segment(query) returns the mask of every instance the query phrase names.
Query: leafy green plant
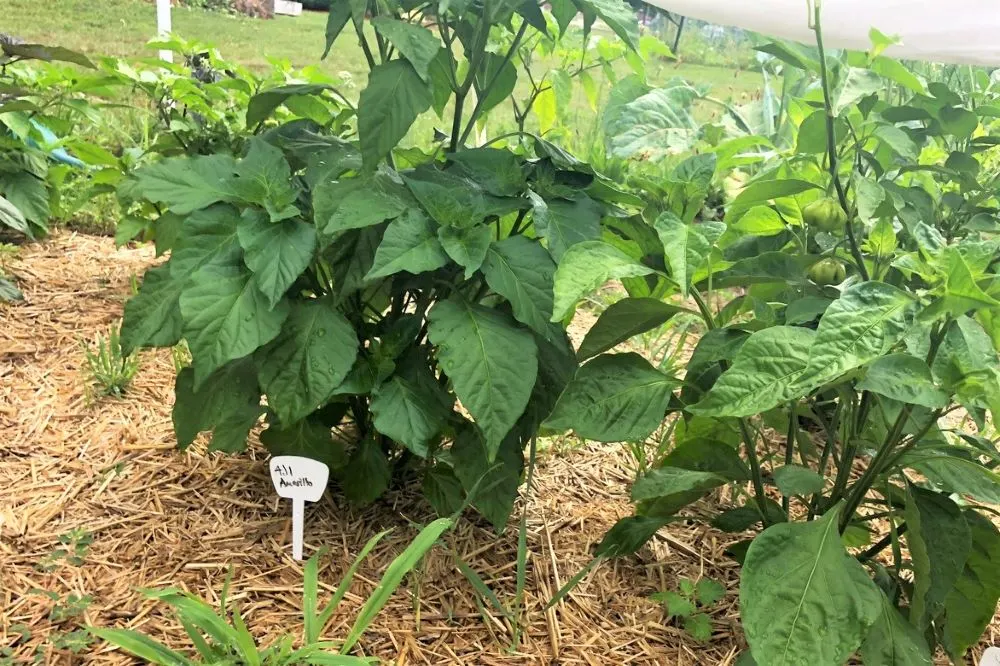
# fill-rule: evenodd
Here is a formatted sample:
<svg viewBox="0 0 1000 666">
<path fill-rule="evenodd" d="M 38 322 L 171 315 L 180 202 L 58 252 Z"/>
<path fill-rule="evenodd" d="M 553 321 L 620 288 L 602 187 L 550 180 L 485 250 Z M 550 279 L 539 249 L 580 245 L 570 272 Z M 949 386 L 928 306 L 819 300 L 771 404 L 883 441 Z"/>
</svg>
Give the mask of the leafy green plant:
<svg viewBox="0 0 1000 666">
<path fill-rule="evenodd" d="M 66 632 L 58 632 L 53 635 L 50 640 L 53 647 L 57 650 L 74 654 L 81 654 L 92 645 L 93 640 L 89 633 L 84 629 L 78 629 Z"/>
<path fill-rule="evenodd" d="M 652 594 L 649 599 L 663 605 L 668 619 L 676 619 L 687 633 L 700 643 L 711 640 L 712 630 L 710 617 L 704 611 L 725 597 L 725 588 L 718 582 L 710 578 L 702 577 L 696 582 L 683 578 L 679 580 L 677 591 L 666 590 Z"/>
<path fill-rule="evenodd" d="M 65 563 L 75 566 L 82 566 L 93 540 L 92 534 L 80 527 L 58 536 L 60 545 L 39 562 L 37 566 L 41 571 L 48 572 L 54 571 L 60 564 Z"/>
<path fill-rule="evenodd" d="M 57 61 L 93 68 L 93 63 L 83 55 L 62 47 L 23 43 L 4 36 L 0 41 L 0 232 L 12 231 L 30 239 L 47 232 L 51 201 L 58 196 L 51 186 L 53 181 L 65 177 L 67 165 L 50 166 L 50 156 L 61 153 L 55 143 L 59 136 L 49 128 L 54 127 L 66 135 L 73 127 L 68 117 L 85 112 L 87 105 L 79 93 L 70 90 L 71 75 L 54 66 L 34 70 L 21 63 L 34 60 L 45 64 Z"/>
<path fill-rule="evenodd" d="M 124 394 L 137 373 L 139 364 L 138 355 L 132 351 L 126 353 L 123 349 L 120 332 L 120 326 L 110 326 L 106 337 L 99 334 L 93 346 L 82 345 L 91 382 L 98 387 L 101 394 L 119 397 Z"/>
<path fill-rule="evenodd" d="M 619 279 L 629 295 L 605 311 L 584 341 L 580 367 L 546 420 L 547 427 L 602 441 L 645 442 L 650 433 L 668 426 L 674 444 L 637 477 L 631 491 L 637 513 L 617 523 L 596 550 L 597 560 L 633 553 L 688 506 L 728 485 L 733 505 L 702 504 L 694 515 L 727 532 L 757 531 L 756 537 L 731 545 L 730 552 L 742 565 L 740 597 L 743 628 L 757 663 L 839 666 L 857 653 L 865 664 L 928 664 L 939 646 L 959 663 L 993 617 L 1000 594 L 1000 534 L 990 518 L 1000 498 L 997 440 L 988 423 L 1000 417 L 1000 293 L 997 191 L 995 87 L 968 94 L 922 79 L 881 53 L 891 40 L 873 29 L 871 50 L 826 58 L 816 10 L 817 48 L 789 50 L 778 43 L 768 49 L 814 82 L 793 106 L 810 110 L 796 122 L 794 146 L 755 159 L 755 174 L 729 203 L 722 220 L 698 220 L 712 183 L 735 165 L 716 151 L 688 157 L 674 168 L 666 207 L 631 219 L 625 239 L 590 241 L 568 248 L 555 273 L 553 321 L 569 318 L 579 300 L 609 280 Z M 682 376 L 667 374 L 637 354 L 604 352 L 688 308 L 696 308 L 708 330 L 695 347 Z M 829 197 L 841 208 L 819 216 L 811 203 Z M 967 416 L 959 425 L 943 417 L 955 413 Z"/>
<path fill-rule="evenodd" d="M 69 594 L 62 598 L 56 593 L 47 592 L 46 595 L 56 602 L 50 610 L 49 619 L 55 623 L 60 623 L 83 616 L 86 610 L 93 601 L 91 595 L 80 595 L 73 593 Z"/>
<path fill-rule="evenodd" d="M 55 590 L 35 588 L 30 592 L 46 597 L 51 603 L 48 616 L 51 627 L 44 639 L 35 646 L 32 659 L 33 663 L 49 663 L 52 651 L 75 656 L 85 651 L 93 640 L 85 630 L 79 628 L 79 623 L 94 600 L 91 595 L 74 592 L 63 594 Z M 37 563 L 36 567 L 40 572 L 53 573 L 65 565 L 77 567 L 83 566 L 93 540 L 91 534 L 82 528 L 77 528 L 58 536 L 59 546 Z M 0 649 L 0 666 L 26 663 L 22 660 L 15 660 L 14 648 L 27 642 L 32 634 L 30 629 L 22 625 L 13 625 L 8 632 L 17 636 L 12 647 Z"/>
<path fill-rule="evenodd" d="M 294 636 L 286 633 L 266 648 L 258 646 L 238 609 L 228 609 L 229 577 L 224 586 L 218 611 L 197 597 L 172 588 L 146 591 L 146 596 L 171 605 L 190 639 L 200 659 L 193 660 L 135 630 L 87 627 L 92 634 L 150 663 L 166 666 L 193 664 L 255 664 L 259 666 L 307 665 L 358 666 L 377 663 L 378 659 L 349 656 L 353 648 L 405 577 L 453 524 L 454 518 L 440 518 L 425 526 L 406 549 L 390 563 L 371 596 L 365 601 L 345 639 L 339 642 L 321 640 L 321 635 L 348 591 L 358 568 L 376 545 L 388 532 L 378 533 L 367 542 L 349 568 L 328 603 L 321 607 L 318 601 L 320 551 L 304 564 L 303 601 L 304 630 L 300 648 L 294 648 Z"/>
<path fill-rule="evenodd" d="M 0 301 L 18 301 L 23 299 L 23 295 L 8 272 L 6 261 L 9 257 L 14 257 L 18 256 L 19 250 L 18 246 L 8 243 L 0 243 Z"/>
<path fill-rule="evenodd" d="M 13 644 L 0 647 L 0 666 L 16 666 L 20 662 L 15 660 L 14 653 L 14 648 L 30 639 L 32 635 L 31 629 L 26 625 L 19 623 L 11 625 L 6 632 L 13 637 Z"/>
<path fill-rule="evenodd" d="M 68 145 L 94 167 L 86 188 L 79 188 L 78 198 L 113 197 L 122 214 L 114 234 L 119 245 L 137 239 L 156 241 L 159 253 L 169 248 L 174 238 L 165 238 L 167 222 L 160 224 L 160 239 L 154 234 L 153 223 L 164 212 L 158 201 L 146 198 L 134 186 L 133 174 L 138 169 L 164 157 L 222 154 L 238 155 L 245 151 L 247 138 L 267 129 L 266 124 L 296 122 L 299 127 L 339 135 L 347 131 L 343 123 L 353 116 L 338 88 L 344 82 L 321 73 L 314 67 L 294 71 L 287 63 L 276 62 L 262 74 L 225 60 L 217 50 L 205 44 L 175 35 L 149 42 L 149 48 L 166 49 L 177 53 L 179 62 L 175 64 L 158 61 L 132 62 L 104 57 L 91 83 L 122 103 L 102 114 L 98 137 L 76 138 Z"/>
<path fill-rule="evenodd" d="M 274 453 L 301 453 L 327 461 L 349 500 L 364 504 L 377 499 L 400 475 L 418 473 L 430 503 L 444 516 L 455 510 L 484 473 L 488 489 L 472 504 L 498 529 L 505 526 L 521 481 L 524 449 L 577 364 L 562 326 L 552 323 L 552 279 L 557 261 L 576 244 L 600 238 L 603 216 L 621 216 L 636 201 L 556 145 L 524 133 L 490 140 L 478 148 L 467 144 L 478 121 L 509 96 L 515 81 L 527 72 L 514 61 L 525 38 L 559 39 L 537 3 L 490 2 L 454 5 L 437 15 L 437 33 L 424 27 L 424 4 L 337 3 L 329 15 L 328 48 L 345 27 L 356 32 L 372 71 L 356 105 L 344 99 L 344 121 L 329 127 L 312 122 L 268 120 L 271 111 L 293 96 L 328 91 L 326 86 L 290 86 L 258 92 L 247 105 L 258 133 L 247 140 L 245 154 L 168 158 L 139 170 L 126 186 L 163 211 L 151 230 L 170 260 L 147 272 L 138 295 L 127 303 L 121 341 L 126 352 L 142 346 L 170 346 L 186 338 L 193 364 L 178 373 L 173 417 L 179 444 L 185 448 L 201 431 L 212 431 L 211 450 L 240 451 L 263 413 L 268 421 L 260 440 Z M 438 135 L 429 151 L 399 146 L 417 117 L 431 108 L 450 111 L 451 133 Z M 638 37 L 633 14 L 622 3 L 579 2 L 603 17 L 630 41 Z M 370 14 L 374 37 L 361 29 Z"/>
</svg>

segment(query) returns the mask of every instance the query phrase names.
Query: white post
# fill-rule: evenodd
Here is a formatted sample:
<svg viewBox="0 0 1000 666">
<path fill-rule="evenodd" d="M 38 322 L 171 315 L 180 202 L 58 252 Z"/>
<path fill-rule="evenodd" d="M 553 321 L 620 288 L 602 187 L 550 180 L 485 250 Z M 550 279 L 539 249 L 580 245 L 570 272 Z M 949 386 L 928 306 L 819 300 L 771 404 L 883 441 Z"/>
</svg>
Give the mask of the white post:
<svg viewBox="0 0 1000 666">
<path fill-rule="evenodd" d="M 171 20 L 171 11 L 170 0 L 156 0 L 157 31 L 160 37 L 166 37 L 172 31 Z M 159 50 L 159 57 L 166 62 L 173 62 L 173 53 L 169 50 Z"/>
<path fill-rule="evenodd" d="M 304 524 L 304 507 L 305 501 L 300 498 L 293 498 L 293 510 L 292 514 L 293 532 L 293 559 L 300 562 L 303 558 Z"/>
</svg>

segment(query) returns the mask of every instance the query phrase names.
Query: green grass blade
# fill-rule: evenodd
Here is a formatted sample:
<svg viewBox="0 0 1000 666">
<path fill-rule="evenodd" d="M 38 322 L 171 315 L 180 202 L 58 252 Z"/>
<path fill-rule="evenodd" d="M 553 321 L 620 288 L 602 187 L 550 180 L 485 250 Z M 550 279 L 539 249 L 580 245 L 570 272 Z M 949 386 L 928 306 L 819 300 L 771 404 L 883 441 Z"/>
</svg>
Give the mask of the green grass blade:
<svg viewBox="0 0 1000 666">
<path fill-rule="evenodd" d="M 346 655 L 341 655 L 325 651 L 325 649 L 334 647 L 330 642 L 324 642 L 304 647 L 291 653 L 285 663 L 294 664 L 331 664 L 335 666 L 366 666 L 373 663 L 379 663 L 378 658 L 364 658 Z"/>
<path fill-rule="evenodd" d="M 181 620 L 182 625 L 192 642 L 200 656 L 204 659 L 209 660 L 213 660 L 218 659 L 221 655 L 208 644 L 196 627 L 187 621 Z"/>
<path fill-rule="evenodd" d="M 175 608 L 182 622 L 188 622 L 199 629 L 217 643 L 220 647 L 238 652 L 240 648 L 240 641 L 236 630 L 228 624 L 225 618 L 219 616 L 211 606 L 201 600 L 174 590 L 167 590 L 162 592 L 147 592 L 147 596 L 158 599 L 167 603 Z"/>
<path fill-rule="evenodd" d="M 346 654 L 351 650 L 399 585 L 406 574 L 415 568 L 423 557 L 435 544 L 440 536 L 454 525 L 452 518 L 439 518 L 425 527 L 402 553 L 392 561 L 375 590 L 363 606 L 341 650 L 341 654 Z"/>
<path fill-rule="evenodd" d="M 220 595 L 220 616 L 225 617 L 227 613 L 227 606 L 228 596 L 234 573 L 234 569 L 232 565 L 230 565 L 227 570 L 226 576 L 224 582 Z"/>
<path fill-rule="evenodd" d="M 324 550 L 322 550 L 306 560 L 303 570 L 303 607 L 304 629 L 304 644 L 309 645 L 315 642 L 318 638 L 321 627 L 317 626 L 318 586 L 318 561 Z"/>
<path fill-rule="evenodd" d="M 318 640 L 319 634 L 336 610 L 349 588 L 360 565 L 379 541 L 392 531 L 386 530 L 375 535 L 367 542 L 343 577 L 330 601 L 319 615 L 316 624 L 316 637 L 307 642 L 312 643 Z"/>
<path fill-rule="evenodd" d="M 483 580 L 478 573 L 456 554 L 456 563 L 460 571 L 472 585 L 478 596 L 488 601 L 493 609 L 507 619 L 512 620 L 510 612 L 501 603 L 496 595 Z"/>
<path fill-rule="evenodd" d="M 605 558 L 597 557 L 593 559 L 568 581 L 549 601 L 545 607 L 545 611 L 554 606 L 562 600 L 568 593 L 574 589 L 587 574 L 601 562 Z"/>
<path fill-rule="evenodd" d="M 160 643 L 137 631 L 129 630 L 87 627 L 88 631 L 97 637 L 106 641 L 148 662 L 163 666 L 190 666 L 194 663 L 183 655 L 168 648 Z"/>
<path fill-rule="evenodd" d="M 261 666 L 261 658 L 255 641 L 248 629 L 238 609 L 235 609 L 233 613 L 233 622 L 235 626 L 236 640 L 238 648 L 238 652 L 243 659 L 245 666 Z"/>
</svg>

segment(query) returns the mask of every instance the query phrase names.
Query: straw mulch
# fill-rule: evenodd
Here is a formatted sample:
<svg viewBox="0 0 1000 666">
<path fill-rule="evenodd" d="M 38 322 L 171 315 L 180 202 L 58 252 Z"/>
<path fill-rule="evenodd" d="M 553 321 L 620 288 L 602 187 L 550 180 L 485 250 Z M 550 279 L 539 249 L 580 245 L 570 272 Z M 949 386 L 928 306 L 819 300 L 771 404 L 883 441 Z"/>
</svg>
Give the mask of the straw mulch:
<svg viewBox="0 0 1000 666">
<path fill-rule="evenodd" d="M 184 454 L 175 449 L 170 420 L 174 369 L 169 350 L 142 353 L 138 377 L 124 399 L 95 398 L 86 378 L 82 348 L 119 319 L 133 277 L 154 261 L 150 248 L 115 250 L 111 239 L 64 234 L 27 248 L 7 267 L 21 282 L 27 302 L 0 306 L 0 648 L 12 645 L 14 656 L 30 661 L 38 651 L 48 664 L 127 664 L 135 661 L 96 642 L 76 656 L 55 646 L 59 636 L 85 625 L 130 627 L 183 650 L 191 644 L 166 607 L 143 598 L 139 588 L 182 587 L 216 604 L 228 569 L 233 568 L 232 595 L 262 645 L 287 632 L 301 633 L 301 564 L 290 559 L 290 505 L 275 497 L 259 447 L 241 456 L 207 455 L 197 444 Z M 628 664 L 733 664 L 745 645 L 738 628 L 736 597 L 738 570 L 721 552 L 733 538 L 704 527 L 679 523 L 666 528 L 639 556 L 598 566 L 561 604 L 546 612 L 545 601 L 589 561 L 592 548 L 615 521 L 631 512 L 626 489 L 633 476 L 622 448 L 590 445 L 580 448 L 553 446 L 541 458 L 528 511 L 527 631 L 518 647 L 510 649 L 512 626 L 498 614 L 478 611 L 473 589 L 455 566 L 456 553 L 476 570 L 505 603 L 513 600 L 517 533 L 514 523 L 499 537 L 472 518 L 459 525 L 425 561 L 419 576 L 409 576 L 362 639 L 359 650 L 397 664 L 582 664 L 592 666 Z M 366 510 L 351 509 L 333 492 L 306 512 L 306 555 L 325 545 L 330 551 L 321 564 L 320 581 L 328 595 L 365 542 L 381 529 L 396 529 L 373 550 L 323 638 L 342 638 L 387 565 L 433 514 L 415 489 L 393 492 Z M 645 597 L 660 589 L 676 589 L 679 578 L 705 575 L 726 584 L 728 597 L 711 610 L 714 638 L 704 646 L 693 641 Z M 93 535 L 83 566 L 62 562 L 45 572 L 40 566 L 59 545 L 58 537 L 80 527 Z M 58 609 L 70 594 L 93 598 L 82 617 L 60 619 Z M 20 638 L 19 626 L 30 628 L 30 637 Z"/>
<path fill-rule="evenodd" d="M 150 248 L 115 250 L 111 239 L 61 234 L 42 244 L 22 248 L 21 257 L 8 265 L 25 291 L 26 303 L 0 306 L 0 645 L 14 645 L 14 655 L 27 659 L 40 647 L 47 663 L 134 663 L 126 656 L 96 642 L 78 658 L 54 648 L 52 638 L 86 624 L 136 628 L 178 649 L 191 644 L 165 607 L 146 600 L 138 589 L 179 586 L 216 603 L 229 567 L 233 567 L 232 597 L 263 644 L 288 631 L 301 633 L 301 564 L 290 559 L 290 506 L 274 495 L 260 449 L 241 456 L 206 455 L 197 445 L 184 454 L 175 449 L 170 420 L 174 369 L 170 351 L 143 352 L 138 377 L 124 399 L 94 398 L 85 373 L 82 347 L 120 318 L 132 277 L 154 261 Z M 724 556 L 721 535 L 702 527 L 672 526 L 637 558 L 599 566 L 564 602 L 546 613 L 544 603 L 589 560 L 593 547 L 616 520 L 630 513 L 626 487 L 633 475 L 620 447 L 553 448 L 541 458 L 528 514 L 527 631 L 520 646 L 510 650 L 512 627 L 496 613 L 480 614 L 472 587 L 455 567 L 455 552 L 471 565 L 506 603 L 513 599 L 517 533 L 515 521 L 501 537 L 471 518 L 445 537 L 446 546 L 430 553 L 419 577 L 409 577 L 361 641 L 361 651 L 400 664 L 733 664 L 741 648 L 735 611 L 736 569 Z M 366 510 L 351 509 L 334 492 L 306 511 L 306 555 L 324 545 L 332 551 L 323 561 L 319 580 L 330 592 L 361 547 L 375 532 L 394 527 L 363 565 L 351 591 L 323 637 L 342 638 L 384 569 L 432 515 L 416 489 L 394 492 Z M 707 646 L 699 645 L 665 619 L 660 607 L 645 598 L 654 591 L 677 586 L 678 577 L 708 575 L 727 584 L 731 595 L 711 612 L 717 637 Z M 81 567 L 63 562 L 47 573 L 38 566 L 59 546 L 58 538 L 78 527 L 90 532 L 94 540 Z M 59 622 L 49 617 L 57 601 L 38 591 L 93 597 L 84 615 Z M 17 625 L 27 625 L 32 636 L 18 641 Z"/>
</svg>

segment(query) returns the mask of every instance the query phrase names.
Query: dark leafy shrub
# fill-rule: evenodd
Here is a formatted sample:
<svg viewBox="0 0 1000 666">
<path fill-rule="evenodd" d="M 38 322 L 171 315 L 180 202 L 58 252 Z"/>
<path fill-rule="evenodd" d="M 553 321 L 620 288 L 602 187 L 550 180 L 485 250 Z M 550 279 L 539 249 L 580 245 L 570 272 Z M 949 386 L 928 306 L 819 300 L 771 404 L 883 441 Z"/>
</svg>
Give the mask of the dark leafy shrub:
<svg viewBox="0 0 1000 666">
<path fill-rule="evenodd" d="M 174 423 L 180 446 L 188 446 L 199 432 L 212 431 L 212 450 L 240 451 L 263 412 L 268 422 L 260 440 L 273 452 L 306 454 L 329 462 L 349 499 L 362 503 L 374 501 L 403 473 L 420 474 L 427 499 L 443 514 L 457 510 L 477 481 L 482 486 L 473 503 L 498 529 L 507 521 L 521 478 L 524 450 L 577 365 L 563 327 L 553 322 L 552 282 L 557 263 L 572 247 L 600 239 L 602 218 L 628 216 L 615 202 L 630 200 L 596 172 L 551 143 L 524 134 L 472 148 L 466 144 L 479 119 L 510 96 L 519 75 L 513 56 L 527 38 L 555 41 L 559 32 L 533 3 L 455 4 L 438 19 L 438 34 L 422 26 L 419 3 L 405 2 L 373 18 L 375 39 L 361 32 L 367 3 L 339 3 L 329 13 L 328 48 L 345 26 L 357 32 L 372 70 L 356 106 L 341 98 L 344 112 L 325 125 L 308 120 L 268 122 L 272 109 L 298 95 L 337 94 L 326 85 L 290 85 L 256 94 L 248 103 L 246 127 L 254 131 L 243 153 L 172 157 L 140 169 L 125 187 L 163 211 L 151 231 L 170 260 L 146 273 L 140 293 L 126 305 L 122 347 L 170 346 L 185 338 L 194 361 L 177 376 Z M 440 112 L 452 103 L 451 133 L 435 137 L 427 150 L 399 147 L 416 118 L 433 106 Z M 584 3 L 629 40 L 637 36 L 632 14 L 617 2 Z"/>
</svg>

